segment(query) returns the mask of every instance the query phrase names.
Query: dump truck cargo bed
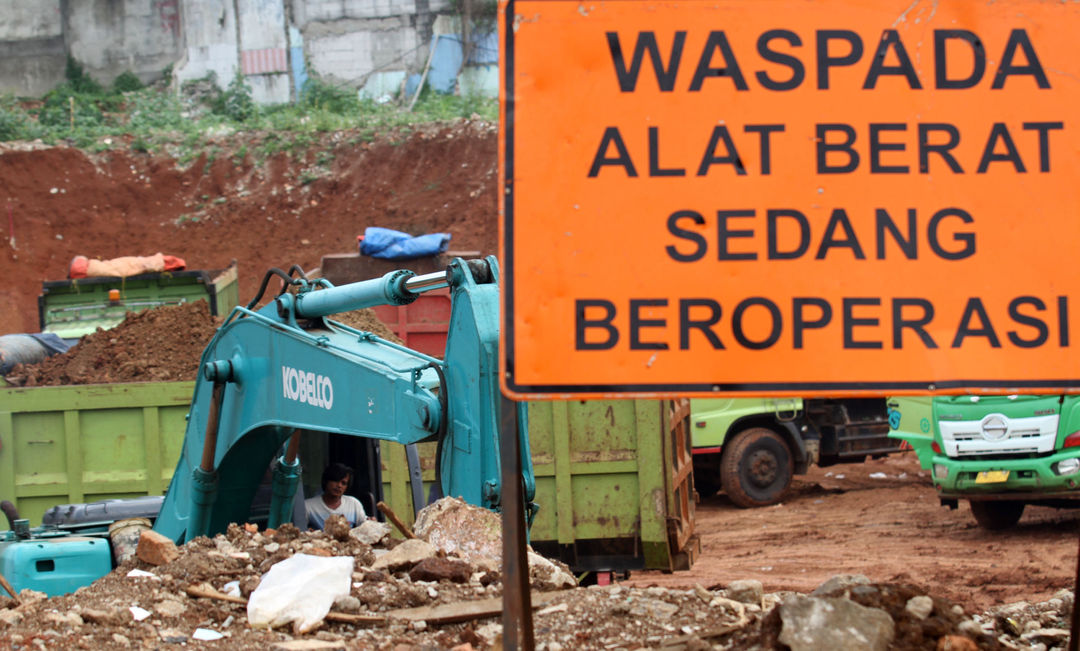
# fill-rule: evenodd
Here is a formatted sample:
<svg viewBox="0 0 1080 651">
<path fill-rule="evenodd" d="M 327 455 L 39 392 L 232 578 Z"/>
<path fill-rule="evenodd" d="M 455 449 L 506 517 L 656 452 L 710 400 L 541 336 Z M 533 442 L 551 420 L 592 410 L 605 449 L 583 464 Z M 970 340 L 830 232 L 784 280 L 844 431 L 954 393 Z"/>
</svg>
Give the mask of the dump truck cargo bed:
<svg viewBox="0 0 1080 651">
<path fill-rule="evenodd" d="M 0 387 L 0 499 L 12 500 L 22 516 L 38 526 L 45 511 L 57 504 L 88 502 L 112 498 L 162 495 L 168 486 L 183 441 L 186 418 L 194 386 L 192 381 L 48 387 Z"/>
<path fill-rule="evenodd" d="M 531 526 L 529 540 L 534 549 L 547 557 L 560 559 L 576 571 L 672 570 L 689 569 L 700 548 L 694 529 L 694 490 L 689 434 L 689 400 L 600 400 L 596 401 L 541 401 L 528 403 L 529 439 L 536 483 L 535 501 L 540 507 Z M 404 446 L 382 443 L 382 472 L 384 499 L 409 527 L 415 519 Z M 434 465 L 435 443 L 419 445 L 425 497 L 435 478 Z"/>
</svg>

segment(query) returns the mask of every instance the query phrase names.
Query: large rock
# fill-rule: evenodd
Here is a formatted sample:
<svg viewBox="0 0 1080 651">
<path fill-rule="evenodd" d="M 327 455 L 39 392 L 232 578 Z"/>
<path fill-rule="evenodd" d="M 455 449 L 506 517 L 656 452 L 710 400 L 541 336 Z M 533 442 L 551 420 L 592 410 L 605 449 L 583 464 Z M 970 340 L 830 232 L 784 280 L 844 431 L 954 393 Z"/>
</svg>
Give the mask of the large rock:
<svg viewBox="0 0 1080 651">
<path fill-rule="evenodd" d="M 1024 633 L 1020 638 L 1026 642 L 1046 645 L 1047 647 L 1064 645 L 1068 640 L 1069 631 L 1065 629 L 1051 628 L 1041 628 Z"/>
<path fill-rule="evenodd" d="M 907 602 L 904 610 L 920 620 L 924 620 L 933 612 L 933 601 L 931 597 L 923 595 L 910 598 Z"/>
<path fill-rule="evenodd" d="M 154 604 L 154 611 L 163 616 L 170 617 L 178 617 L 182 615 L 186 612 L 187 608 L 183 603 L 175 599 L 165 599 Z"/>
<path fill-rule="evenodd" d="M 784 601 L 780 608 L 782 626 L 779 641 L 791 647 L 792 651 L 814 651 L 822 649 L 837 651 L 887 650 L 895 635 L 895 625 L 889 614 L 881 609 L 867 608 L 847 599 L 809 597 L 798 595 Z"/>
<path fill-rule="evenodd" d="M 347 541 L 350 535 L 351 527 L 346 518 L 340 514 L 333 514 L 326 518 L 323 529 L 326 534 L 335 540 L 342 542 Z"/>
<path fill-rule="evenodd" d="M 978 645 L 970 638 L 960 635 L 946 635 L 939 638 L 935 651 L 978 651 Z"/>
<path fill-rule="evenodd" d="M 500 559 L 502 554 L 501 516 L 491 510 L 469 504 L 459 498 L 445 497 L 419 511 L 414 527 L 414 534 L 448 554 L 454 554 L 470 562 L 475 562 L 481 559 Z"/>
<path fill-rule="evenodd" d="M 760 581 L 751 579 L 745 580 L 736 580 L 732 581 L 727 585 L 726 590 L 727 596 L 731 599 L 743 603 L 761 605 L 763 594 L 763 585 Z"/>
<path fill-rule="evenodd" d="M 349 533 L 351 537 L 364 543 L 371 546 L 375 546 L 381 544 L 390 534 L 390 525 L 386 523 L 370 520 L 366 520 L 358 526 L 352 529 Z"/>
<path fill-rule="evenodd" d="M 810 593 L 810 596 L 818 597 L 831 596 L 840 596 L 841 590 L 846 597 L 848 591 L 857 586 L 864 585 L 868 585 L 872 582 L 864 575 L 857 574 L 853 575 L 836 575 L 826 581 Z"/>
<path fill-rule="evenodd" d="M 564 564 L 554 562 L 532 551 L 528 551 L 527 556 L 530 578 L 530 583 L 533 588 L 544 590 L 555 590 L 575 587 L 577 583 L 575 578 Z"/>
<path fill-rule="evenodd" d="M 9 626 L 15 626 L 21 623 L 25 617 L 22 612 L 12 609 L 0 610 L 0 625 Z"/>
<path fill-rule="evenodd" d="M 502 553 L 501 516 L 493 511 L 469 504 L 460 499 L 447 497 L 439 500 L 421 510 L 414 526 L 414 533 L 448 555 L 455 555 L 483 569 L 498 569 L 501 565 Z M 535 588 L 546 590 L 574 587 L 577 581 L 564 564 L 554 562 L 528 549 L 527 554 L 531 585 Z M 373 568 L 380 569 L 377 561 Z"/>
<path fill-rule="evenodd" d="M 471 564 L 464 561 L 447 558 L 431 557 L 423 560 L 409 572 L 410 579 L 414 581 L 427 581 L 436 582 L 445 580 L 457 583 L 468 583 L 475 568 Z"/>
<path fill-rule="evenodd" d="M 438 550 L 431 544 L 421 539 L 407 539 L 385 554 L 377 558 L 371 566 L 373 570 L 386 570 L 390 572 L 394 572 L 411 569 L 426 559 L 435 557 Z"/>
</svg>

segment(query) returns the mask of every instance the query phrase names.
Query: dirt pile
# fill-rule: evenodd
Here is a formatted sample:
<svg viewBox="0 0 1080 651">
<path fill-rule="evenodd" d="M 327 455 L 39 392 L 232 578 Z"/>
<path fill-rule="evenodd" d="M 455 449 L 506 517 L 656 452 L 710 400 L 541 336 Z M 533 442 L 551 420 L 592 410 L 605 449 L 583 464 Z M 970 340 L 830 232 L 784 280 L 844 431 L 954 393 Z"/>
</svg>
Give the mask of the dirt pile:
<svg viewBox="0 0 1080 651">
<path fill-rule="evenodd" d="M 6 378 L 9 383 L 19 386 L 47 386 L 130 382 L 187 381 L 196 380 L 201 353 L 216 332 L 221 320 L 211 315 L 207 301 L 164 306 L 127 314 L 124 321 L 112 329 L 98 331 L 85 336 L 78 343 L 65 353 L 48 358 L 35 365 L 17 365 Z"/>
<path fill-rule="evenodd" d="M 194 381 L 197 377 L 200 357 L 224 319 L 210 314 L 208 303 L 202 300 L 189 303 L 163 306 L 127 314 L 125 320 L 113 328 L 86 335 L 66 353 L 50 357 L 37 364 L 17 364 L 4 379 L 16 386 L 45 386 L 168 381 Z M 350 326 L 398 343 L 400 339 L 368 309 L 334 315 L 333 319 Z"/>
</svg>

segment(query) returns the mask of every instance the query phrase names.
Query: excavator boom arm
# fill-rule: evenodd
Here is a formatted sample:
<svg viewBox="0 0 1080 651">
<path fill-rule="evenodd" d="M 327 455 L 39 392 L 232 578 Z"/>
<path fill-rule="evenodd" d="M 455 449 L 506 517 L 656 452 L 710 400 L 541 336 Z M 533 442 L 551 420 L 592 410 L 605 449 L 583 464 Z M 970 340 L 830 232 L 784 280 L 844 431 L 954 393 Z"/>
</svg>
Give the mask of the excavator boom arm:
<svg viewBox="0 0 1080 651">
<path fill-rule="evenodd" d="M 154 529 L 178 542 L 223 531 L 230 522 L 244 522 L 255 492 L 271 463 L 294 432 L 321 432 L 374 438 L 406 444 L 440 439 L 439 476 L 444 494 L 459 496 L 474 504 L 496 509 L 500 502 L 498 411 L 498 265 L 493 256 L 483 260 L 453 260 L 445 273 L 418 276 L 408 271 L 391 272 L 382 278 L 339 286 L 305 286 L 298 294 L 283 293 L 258 311 L 237 307 L 204 351 L 188 419 L 183 449 Z M 445 359 L 440 360 L 327 319 L 334 314 L 382 304 L 399 305 L 414 301 L 420 292 L 449 285 L 452 307 Z M 272 512 L 286 512 L 296 485 L 295 461 L 283 456 L 276 472 Z M 531 463 L 524 472 L 527 491 L 533 484 Z"/>
</svg>

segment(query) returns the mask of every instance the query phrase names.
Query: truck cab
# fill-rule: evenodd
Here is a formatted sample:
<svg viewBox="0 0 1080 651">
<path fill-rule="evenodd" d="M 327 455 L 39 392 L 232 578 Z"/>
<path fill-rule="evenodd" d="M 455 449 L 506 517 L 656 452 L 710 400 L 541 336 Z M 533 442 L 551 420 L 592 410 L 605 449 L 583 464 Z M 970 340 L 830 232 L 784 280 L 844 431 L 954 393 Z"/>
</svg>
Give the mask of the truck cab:
<svg viewBox="0 0 1080 651">
<path fill-rule="evenodd" d="M 225 269 L 211 270 L 189 270 L 147 273 L 126 277 L 94 277 L 56 281 L 44 281 L 38 300 L 39 325 L 42 333 L 52 333 L 73 344 L 81 337 L 99 329 L 108 329 L 122 322 L 128 312 L 135 312 L 164 305 L 173 305 L 199 300 L 207 300 L 212 316 L 225 315 L 239 303 L 237 267 L 235 263 Z"/>
<path fill-rule="evenodd" d="M 960 499 L 968 500 L 976 521 L 984 528 L 993 530 L 1010 528 L 1018 522 L 1027 503 L 1061 508 L 1080 506 L 1080 396 L 1062 395 L 1025 395 L 991 396 L 965 395 L 928 398 L 890 398 L 888 402 L 890 413 L 891 437 L 909 442 L 919 455 L 921 465 L 930 472 L 942 504 L 956 509 Z"/>
</svg>

